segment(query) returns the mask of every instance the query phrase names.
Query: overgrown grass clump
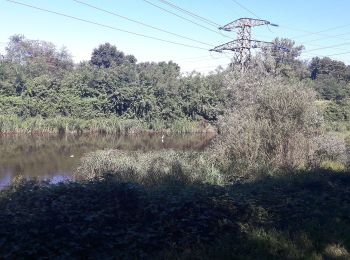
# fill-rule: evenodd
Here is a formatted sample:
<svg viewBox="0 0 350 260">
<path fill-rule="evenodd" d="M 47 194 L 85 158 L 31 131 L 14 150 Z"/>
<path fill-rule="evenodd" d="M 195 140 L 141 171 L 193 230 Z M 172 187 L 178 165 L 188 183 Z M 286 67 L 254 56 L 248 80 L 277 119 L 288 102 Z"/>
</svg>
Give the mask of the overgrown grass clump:
<svg viewBox="0 0 350 260">
<path fill-rule="evenodd" d="M 86 120 L 86 119 L 63 117 L 49 118 L 45 119 L 41 117 L 35 117 L 24 119 L 14 116 L 0 116 L 0 133 L 50 133 L 54 134 L 75 133 L 81 133 L 85 132 L 92 133 L 117 134 L 137 133 L 148 130 L 146 123 L 139 120 L 112 118 L 99 118 Z"/>
<path fill-rule="evenodd" d="M 35 117 L 31 117 L 24 119 L 17 116 L 10 115 L 8 116 L 0 115 L 0 134 L 16 134 L 20 133 L 27 134 L 43 134 L 47 133 L 51 134 L 88 133 L 113 134 L 135 134 L 149 132 L 165 132 L 182 134 L 187 133 L 197 133 L 216 132 L 215 128 L 209 124 L 204 122 L 181 119 L 170 122 L 166 122 L 160 121 L 150 122 L 139 119 L 131 119 L 115 117 L 108 117 L 89 119 L 84 119 L 67 117 L 44 118 L 39 116 Z"/>
<path fill-rule="evenodd" d="M 123 182 L 136 182 L 146 186 L 159 184 L 169 177 L 179 176 L 189 182 L 195 182 L 215 184 L 220 185 L 224 184 L 223 176 L 211 161 L 211 158 L 205 153 L 190 151 L 184 151 L 164 150 L 148 152 L 111 150 L 99 151 L 91 153 L 84 157 L 80 165 L 76 170 L 75 177 L 78 180 L 99 180 L 109 174 Z"/>
</svg>

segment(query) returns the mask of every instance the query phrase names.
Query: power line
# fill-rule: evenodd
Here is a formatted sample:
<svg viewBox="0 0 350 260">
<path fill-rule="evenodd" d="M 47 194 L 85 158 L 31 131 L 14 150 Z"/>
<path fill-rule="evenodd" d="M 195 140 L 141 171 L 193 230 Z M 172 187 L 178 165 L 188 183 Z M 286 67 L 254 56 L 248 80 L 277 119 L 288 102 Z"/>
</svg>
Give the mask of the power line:
<svg viewBox="0 0 350 260">
<path fill-rule="evenodd" d="M 223 68 L 226 66 L 229 66 L 230 64 L 231 63 L 227 63 L 229 64 L 219 65 L 214 66 L 216 65 L 209 66 L 199 67 L 193 69 L 194 71 L 196 70 L 200 70 L 205 69 L 205 71 L 210 71 L 212 70 L 220 67 Z"/>
<path fill-rule="evenodd" d="M 224 10 L 229 12 L 230 14 L 228 15 L 235 17 L 240 17 L 241 13 L 241 12 L 236 9 L 233 9 L 232 7 L 232 3 L 229 3 L 225 1 L 220 1 L 220 5 Z"/>
<path fill-rule="evenodd" d="M 324 37 L 317 39 L 306 41 L 301 42 L 297 43 L 300 44 L 304 45 L 307 44 L 313 46 L 320 47 L 322 48 L 319 48 L 311 50 L 310 51 L 321 49 L 332 48 L 339 46 L 347 45 L 348 43 L 348 42 L 337 45 L 331 46 L 327 46 L 316 44 L 308 44 L 308 43 L 322 40 L 330 38 L 334 38 L 338 36 L 350 34 L 350 33 L 341 33 L 343 34 L 335 35 L 328 35 Z M 317 32 L 310 32 L 310 34 L 317 34 L 319 33 Z M 342 38 L 341 38 L 337 37 L 340 39 L 347 40 L 347 41 L 350 39 Z M 343 51 L 345 50 L 340 48 L 336 48 L 334 49 L 343 50 Z M 332 28 L 324 30 L 321 32 L 330 30 Z M 299 37 L 293 37 L 292 40 L 294 40 Z M 304 36 L 309 35 L 309 34 L 305 34 Z M 340 28 L 338 27 L 332 27 L 335 28 Z M 319 34 L 322 35 L 324 36 L 324 34 Z M 302 31 L 304 31 L 303 29 Z M 309 52 L 308 50 L 307 52 Z"/>
<path fill-rule="evenodd" d="M 331 38 L 333 37 L 338 38 L 344 40 L 348 40 L 348 39 L 337 37 L 342 35 L 343 34 L 339 35 L 331 36 L 332 35 L 321 34 L 321 33 L 346 27 L 350 26 L 350 24 L 344 24 L 346 25 L 342 25 L 333 27 L 323 30 L 315 32 L 311 32 L 306 30 L 293 28 L 292 27 L 282 26 L 279 27 L 283 27 L 287 29 L 304 32 L 307 34 L 300 35 L 292 38 L 295 39 L 305 37 L 311 35 L 316 35 L 325 36 Z M 231 0 L 242 8 L 250 13 L 256 17 L 260 19 L 261 19 L 258 15 L 246 7 L 241 4 L 236 0 Z"/>
<path fill-rule="evenodd" d="M 208 53 L 211 55 L 206 55 L 193 57 L 189 57 L 180 59 L 177 59 L 177 61 L 180 61 L 193 60 L 207 58 L 218 59 L 222 57 L 213 57 L 212 53 Z"/>
<path fill-rule="evenodd" d="M 304 32 L 307 34 L 300 35 L 292 38 L 295 39 L 296 39 L 312 35 L 317 35 L 324 36 L 326 37 L 321 39 L 334 38 L 336 38 L 344 40 L 348 40 L 348 39 L 340 37 L 338 37 L 343 35 L 345 34 L 335 35 L 331 36 L 333 35 L 321 34 L 324 32 L 325 32 L 342 28 L 350 26 L 350 24 L 344 24 L 346 25 L 342 25 L 333 27 L 323 30 L 315 32 L 312 32 L 301 29 L 298 29 L 290 27 L 284 26 L 279 26 L 287 29 Z M 260 19 L 261 19 L 258 15 L 246 7 L 241 4 L 236 0 L 231 0 L 242 8 L 256 17 Z"/>
<path fill-rule="evenodd" d="M 75 20 L 87 23 L 106 28 L 113 30 L 122 32 L 141 37 L 155 40 L 181 46 L 198 49 L 203 50 L 208 50 L 205 48 L 200 47 L 172 41 L 159 38 L 130 31 L 111 26 L 99 23 L 93 21 L 80 18 L 62 13 L 42 8 L 27 4 L 11 0 L 5 0 L 8 2 L 34 9 L 45 12 L 72 19 Z M 335 45 L 322 47 L 322 48 L 313 49 L 305 52 L 310 52 L 312 51 L 336 47 L 350 44 L 350 42 L 346 42 L 346 43 Z M 326 57 L 341 55 L 350 53 L 350 50 L 349 52 L 345 52 L 332 54 L 325 56 Z M 0 44 L 7 44 L 4 42 L 0 42 Z M 74 0 L 72 1 L 76 1 L 78 0 Z M 143 0 L 146 1 L 148 0 Z M 318 55 L 321 56 L 323 55 Z"/>
<path fill-rule="evenodd" d="M 261 19 L 259 16 L 252 11 L 241 4 L 237 1 L 235 0 L 230 0 L 232 1 L 248 12 L 255 16 L 256 18 Z"/>
<path fill-rule="evenodd" d="M 350 54 L 350 51 L 346 51 L 348 52 L 336 53 L 328 55 L 317 55 L 319 54 L 311 55 L 310 54 L 306 56 L 308 56 L 308 58 L 321 57 L 325 58 L 326 57 L 331 57 L 340 55 L 349 54 Z"/>
<path fill-rule="evenodd" d="M 225 59 L 232 59 L 230 58 L 225 56 L 223 57 L 213 58 L 199 59 L 195 60 L 194 58 L 194 60 L 190 60 L 182 61 L 182 63 L 192 63 L 206 61 L 213 61 Z M 174 61 L 178 61 L 180 60 L 176 60 Z"/>
<path fill-rule="evenodd" d="M 309 41 L 303 42 L 306 43 L 313 42 L 322 40 L 327 39 L 332 37 L 336 37 L 345 35 L 349 35 L 350 33 L 350 32 L 346 32 L 348 33 L 337 34 L 337 35 L 328 36 L 316 39 L 314 39 Z"/>
<path fill-rule="evenodd" d="M 314 44 L 308 44 L 312 46 L 320 47 L 320 49 L 324 49 L 324 48 L 326 49 L 330 47 L 322 45 Z M 341 48 L 336 48 L 336 46 L 330 48 L 333 48 L 334 50 L 347 51 L 347 49 Z M 304 45 L 304 43 L 302 43 L 300 44 Z M 310 50 L 306 50 L 307 52 Z M 341 44 L 340 46 L 342 46 Z"/>
<path fill-rule="evenodd" d="M 327 49 L 336 47 L 340 46 L 349 45 L 350 43 L 350 42 L 348 42 L 344 43 L 335 45 L 327 46 L 319 48 L 308 50 L 303 53 L 306 53 L 318 50 Z"/>
<path fill-rule="evenodd" d="M 305 41 L 307 42 L 303 41 L 305 42 L 299 42 L 298 44 L 304 45 L 307 44 L 311 46 L 322 47 L 319 49 L 328 48 L 328 46 L 321 45 L 317 44 L 311 44 L 308 42 L 314 42 L 312 41 Z M 333 48 L 335 49 L 344 51 L 346 49 L 338 48 Z M 343 46 L 343 44 L 342 44 L 338 45 L 332 47 Z M 325 38 L 320 38 L 322 39 L 326 39 L 330 37 L 323 37 Z M 345 43 L 344 45 L 346 45 Z"/>
<path fill-rule="evenodd" d="M 313 35 L 319 35 L 328 37 L 332 38 L 330 37 L 338 38 L 344 40 L 348 40 L 346 39 L 341 37 L 328 35 L 326 34 L 321 34 L 324 32 L 335 30 L 341 28 L 347 27 L 350 26 L 350 24 L 344 24 L 346 25 L 342 25 L 333 27 L 323 30 L 315 32 L 311 32 L 303 30 L 295 29 L 296 30 L 304 32 L 306 32 L 306 34 L 293 37 L 294 39 L 308 36 Z M 289 27 L 284 27 L 287 28 Z"/>
<path fill-rule="evenodd" d="M 189 15 L 206 23 L 216 28 L 218 28 L 220 26 L 219 24 L 208 19 L 204 17 L 198 15 L 194 13 L 184 9 L 168 1 L 164 0 L 157 0 L 167 5 L 172 7 L 173 8 Z"/>
<path fill-rule="evenodd" d="M 214 65 L 208 66 L 198 67 L 193 70 L 199 69 L 203 69 L 210 68 L 208 69 L 213 68 L 214 68 L 226 66 L 230 65 L 230 62 L 229 64 L 219 65 Z"/>
<path fill-rule="evenodd" d="M 300 43 L 305 44 L 311 42 L 323 40 L 331 38 L 335 38 L 348 41 L 349 39 L 341 37 L 338 37 L 343 35 L 350 34 L 348 33 L 344 33 L 336 35 L 332 35 L 324 34 L 322 33 L 329 31 L 350 26 L 350 24 L 344 24 L 346 25 L 342 25 L 329 28 L 315 32 L 305 31 L 307 30 L 293 28 L 289 27 L 283 26 L 282 27 L 292 30 L 304 32 L 306 32 L 306 34 L 301 35 L 291 38 L 294 40 L 298 38 L 305 37 L 312 35 L 317 35 L 324 36 L 324 37 Z M 330 46 L 326 46 L 313 44 L 308 44 L 310 45 L 317 46 L 321 47 L 314 49 L 305 51 L 304 53 L 312 52 L 312 51 L 325 49 L 332 48 L 340 50 L 345 50 L 340 48 L 335 48 L 335 47 L 347 45 L 350 43 L 346 42 L 344 43 Z"/>
<path fill-rule="evenodd" d="M 232 38 L 226 35 L 222 34 L 219 32 L 211 29 L 205 26 L 191 20 L 187 18 L 177 14 L 164 8 L 153 3 L 147 0 L 142 0 L 147 3 L 153 6 L 164 11 L 173 15 L 179 18 L 187 21 L 198 26 L 215 33 L 228 38 Z"/>
<path fill-rule="evenodd" d="M 213 46 L 214 45 L 210 44 L 200 41 L 193 39 L 189 37 L 177 34 L 151 25 L 149 25 L 140 21 L 135 20 L 122 15 L 118 14 L 114 12 L 103 9 L 96 6 L 91 5 L 85 2 L 77 0 L 71 0 L 79 4 L 84 5 L 89 7 L 111 15 L 116 16 L 121 18 L 146 27 L 172 35 L 185 39 L 202 44 L 209 46 Z"/>
<path fill-rule="evenodd" d="M 142 37 L 172 44 L 192 48 L 203 50 L 207 50 L 207 49 L 200 47 L 181 43 L 163 39 L 143 34 L 137 33 L 130 31 L 111 26 L 84 19 L 73 16 L 58 12 L 42 8 L 27 4 L 11 0 L 5 0 L 7 1 L 16 4 L 20 5 L 34 9 L 64 17 L 72 19 L 91 24 L 99 26 L 113 30 L 122 32 Z"/>
<path fill-rule="evenodd" d="M 329 57 L 341 55 L 348 54 L 350 53 L 350 51 L 347 52 L 339 53 L 327 55 L 326 57 Z"/>
<path fill-rule="evenodd" d="M 349 26 L 350 24 L 348 25 L 346 25 L 329 28 L 321 31 L 315 32 L 311 32 L 306 30 L 293 28 L 292 27 L 282 26 L 281 27 L 291 30 L 296 31 L 300 31 L 306 33 L 304 34 L 293 37 L 293 39 L 296 39 L 306 37 L 312 35 L 317 35 L 324 36 L 327 38 L 335 38 L 343 40 L 349 40 L 347 39 L 342 37 L 338 37 L 342 35 L 333 35 L 323 34 L 323 32 L 325 32 L 337 29 L 343 27 Z"/>
<path fill-rule="evenodd" d="M 336 29 L 347 26 L 348 25 L 344 25 L 342 26 L 338 26 L 330 28 L 317 32 L 310 32 L 307 34 L 306 34 L 291 38 L 292 39 L 294 40 L 303 36 L 305 37 L 314 34 L 312 35 L 317 35 L 326 36 L 321 38 L 302 42 L 298 43 L 304 45 L 308 43 L 326 39 L 331 38 L 336 38 L 349 41 L 349 39 L 338 37 L 343 35 L 350 34 L 350 33 L 345 33 L 337 35 L 333 35 L 319 34 L 322 32 L 328 31 Z M 317 46 L 321 48 L 313 49 L 305 52 L 322 49 L 332 48 L 340 46 L 348 45 L 349 43 L 347 42 L 342 44 L 331 46 L 327 46 L 316 44 L 310 44 L 308 45 Z M 294 29 L 299 31 L 308 32 L 304 30 Z M 334 48 L 339 50 L 343 50 L 345 49 L 338 48 Z M 286 28 L 285 25 L 284 28 Z"/>
<path fill-rule="evenodd" d="M 178 61 L 182 61 L 194 59 L 197 59 L 210 57 L 210 55 L 205 55 L 201 56 L 191 57 L 180 59 L 176 60 Z"/>
<path fill-rule="evenodd" d="M 245 10 L 250 13 L 258 19 L 262 20 L 263 19 L 254 12 L 238 2 L 237 0 L 232 0 L 232 1 Z M 270 30 L 270 26 L 268 23 L 267 27 L 270 32 L 272 32 L 271 28 Z"/>
</svg>

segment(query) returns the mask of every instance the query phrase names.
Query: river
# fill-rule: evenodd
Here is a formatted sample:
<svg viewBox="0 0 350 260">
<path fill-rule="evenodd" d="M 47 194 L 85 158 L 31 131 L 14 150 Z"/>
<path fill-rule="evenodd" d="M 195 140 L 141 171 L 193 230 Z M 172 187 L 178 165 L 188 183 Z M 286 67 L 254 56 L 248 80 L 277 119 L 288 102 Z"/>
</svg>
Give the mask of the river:
<svg viewBox="0 0 350 260">
<path fill-rule="evenodd" d="M 201 150 L 205 148 L 213 137 L 213 135 L 194 134 L 186 135 L 165 135 L 162 140 L 162 135 L 156 134 L 148 134 L 146 135 L 132 135 L 128 136 L 118 135 L 75 135 L 53 136 L 24 135 L 12 136 L 0 136 L 0 186 L 5 187 L 17 176 L 21 175 L 27 178 L 31 178 L 36 177 L 40 179 L 45 179 L 57 182 L 71 177 L 75 168 L 77 167 L 84 154 L 98 150 L 110 149 L 133 150 L 147 151 L 164 149 L 187 150 Z"/>
</svg>

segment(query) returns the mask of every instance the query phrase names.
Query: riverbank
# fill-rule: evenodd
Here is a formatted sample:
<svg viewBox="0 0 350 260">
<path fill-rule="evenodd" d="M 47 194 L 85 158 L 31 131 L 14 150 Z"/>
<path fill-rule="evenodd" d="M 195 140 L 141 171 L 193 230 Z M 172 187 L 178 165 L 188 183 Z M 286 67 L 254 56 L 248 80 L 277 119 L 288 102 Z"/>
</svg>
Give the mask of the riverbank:
<svg viewBox="0 0 350 260">
<path fill-rule="evenodd" d="M 180 152 L 183 151 L 203 151 L 209 144 L 214 136 L 210 134 L 146 134 L 128 135 L 112 134 L 108 135 L 94 134 L 87 134 L 75 135 L 71 134 L 55 136 L 56 135 L 36 135 L 20 134 L 22 135 L 0 136 L 0 186 L 9 185 L 13 179 L 20 175 L 28 179 L 32 178 L 56 180 L 65 177 L 71 178 L 82 157 L 88 154 L 101 150 L 117 149 L 125 152 L 132 151 L 142 153 L 159 151 L 160 154 L 165 154 L 169 149 Z"/>
<path fill-rule="evenodd" d="M 106 118 L 84 119 L 65 117 L 58 117 L 45 119 L 41 117 L 36 117 L 24 119 L 14 116 L 0 116 L 0 134 L 4 135 L 25 134 L 35 134 L 39 135 L 44 134 L 50 134 L 54 135 L 61 134 L 81 134 L 85 133 L 94 134 L 131 134 L 154 133 L 172 133 L 176 134 L 197 133 L 217 133 L 216 127 L 209 123 L 204 121 L 197 121 L 186 119 L 175 120 L 171 122 L 167 121 L 160 121 L 148 122 L 137 119 L 129 119 L 114 117 Z"/>
<path fill-rule="evenodd" d="M 75 257 L 146 259 L 321 259 L 348 259 L 350 247 L 350 220 L 349 216 L 350 200 L 350 174 L 324 171 L 288 174 L 284 176 L 262 179 L 247 183 L 240 183 L 222 186 L 191 179 L 178 167 L 174 167 L 172 173 L 166 176 L 155 172 L 139 181 L 123 180 L 111 175 L 106 175 L 102 179 L 50 185 L 44 182 L 19 180 L 10 187 L 0 192 L 0 235 L 2 239 L 0 245 L 0 258 L 31 258 L 46 257 L 77 258 Z"/>
</svg>

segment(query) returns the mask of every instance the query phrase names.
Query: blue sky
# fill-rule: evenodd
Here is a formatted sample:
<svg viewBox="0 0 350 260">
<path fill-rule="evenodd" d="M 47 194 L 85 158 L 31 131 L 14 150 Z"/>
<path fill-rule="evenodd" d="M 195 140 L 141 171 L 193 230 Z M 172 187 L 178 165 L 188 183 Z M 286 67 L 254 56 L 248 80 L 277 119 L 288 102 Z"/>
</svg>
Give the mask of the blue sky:
<svg viewBox="0 0 350 260">
<path fill-rule="evenodd" d="M 0 21 L 2 25 L 0 33 L 0 51 L 3 52 L 3 48 L 9 37 L 14 34 L 23 34 L 28 38 L 50 41 L 60 47 L 66 45 L 76 62 L 89 59 L 93 48 L 104 42 L 110 42 L 126 53 L 135 55 L 139 61 L 164 61 L 172 60 L 180 64 L 183 72 L 187 72 L 195 69 L 204 73 L 214 69 L 219 65 L 225 66 L 229 63 L 231 54 L 210 53 L 206 50 L 209 46 L 150 29 L 115 16 L 107 14 L 77 3 L 72 0 L 17 0 L 20 2 L 58 12 L 110 26 L 171 41 L 194 46 L 200 49 L 171 44 L 141 37 L 47 13 L 14 4 L 4 0 L 0 0 Z M 223 25 L 241 17 L 250 17 L 255 18 L 253 14 L 241 7 L 237 2 L 259 17 L 270 21 L 279 25 L 279 27 L 254 27 L 253 32 L 253 38 L 268 41 L 278 37 L 292 38 L 296 43 L 305 45 L 304 59 L 319 55 L 330 55 L 342 53 L 346 54 L 330 56 L 350 64 L 350 1 L 346 0 L 244 0 L 167 0 L 178 6 L 208 19 L 218 24 Z M 203 28 L 165 12 L 147 3 L 143 0 L 80 0 L 87 3 L 147 24 L 215 46 L 231 40 L 220 34 Z M 211 29 L 217 31 L 214 26 L 209 25 L 184 14 L 166 5 L 159 0 L 148 0 L 148 1 Z M 235 38 L 235 32 L 223 33 L 230 37 Z M 331 48 L 324 48 L 334 45 L 338 45 Z"/>
</svg>

